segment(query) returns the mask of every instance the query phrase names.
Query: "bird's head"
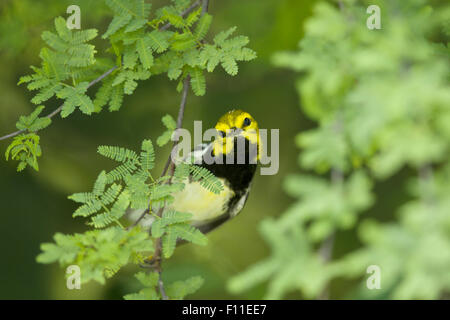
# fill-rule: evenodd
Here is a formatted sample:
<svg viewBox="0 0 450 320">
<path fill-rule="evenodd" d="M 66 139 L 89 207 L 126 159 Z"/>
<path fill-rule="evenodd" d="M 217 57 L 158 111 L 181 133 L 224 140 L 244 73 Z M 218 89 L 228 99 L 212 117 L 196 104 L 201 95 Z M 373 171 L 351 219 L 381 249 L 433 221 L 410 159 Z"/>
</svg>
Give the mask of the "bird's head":
<svg viewBox="0 0 450 320">
<path fill-rule="evenodd" d="M 241 110 L 232 110 L 223 115 L 218 121 L 215 128 L 218 132 L 218 136 L 214 143 L 214 155 L 227 154 L 233 151 L 236 139 L 242 138 L 247 139 L 250 144 L 256 145 L 257 155 L 257 161 L 260 157 L 262 149 L 259 133 L 258 123 L 256 121 L 249 113 Z"/>
</svg>

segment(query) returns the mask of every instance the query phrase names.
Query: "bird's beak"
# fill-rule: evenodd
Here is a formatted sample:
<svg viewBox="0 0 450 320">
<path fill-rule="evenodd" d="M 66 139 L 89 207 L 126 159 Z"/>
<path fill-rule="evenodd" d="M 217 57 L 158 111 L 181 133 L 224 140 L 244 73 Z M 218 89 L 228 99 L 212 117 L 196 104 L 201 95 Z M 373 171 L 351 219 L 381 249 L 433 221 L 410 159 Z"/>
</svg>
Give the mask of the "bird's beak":
<svg viewBox="0 0 450 320">
<path fill-rule="evenodd" d="M 232 128 L 227 135 L 227 137 L 236 137 L 240 135 L 243 131 L 241 128 Z"/>
</svg>

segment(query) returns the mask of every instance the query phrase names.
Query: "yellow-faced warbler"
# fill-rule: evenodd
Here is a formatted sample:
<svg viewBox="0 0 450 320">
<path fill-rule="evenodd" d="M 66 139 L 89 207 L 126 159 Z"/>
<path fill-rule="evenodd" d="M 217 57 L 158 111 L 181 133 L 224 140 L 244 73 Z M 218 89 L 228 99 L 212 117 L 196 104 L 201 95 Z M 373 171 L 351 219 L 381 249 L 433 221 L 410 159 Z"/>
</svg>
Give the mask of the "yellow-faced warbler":
<svg viewBox="0 0 450 320">
<path fill-rule="evenodd" d="M 250 114 L 241 110 L 233 110 L 228 112 L 219 119 L 215 127 L 217 131 L 216 139 L 209 144 L 202 144 L 194 148 L 185 160 L 207 169 L 223 183 L 223 190 L 219 193 L 213 193 L 202 186 L 200 182 L 193 179 L 186 179 L 184 189 L 173 194 L 174 200 L 167 208 L 181 212 L 188 212 L 192 214 L 192 225 L 198 228 L 204 233 L 211 231 L 226 221 L 236 216 L 243 208 L 248 197 L 252 180 L 254 176 L 262 149 L 259 134 L 258 124 Z M 140 221 L 143 226 L 150 226 L 154 218 L 149 215 Z M 130 215 L 130 219 L 135 219 L 143 213 L 134 212 Z"/>
</svg>

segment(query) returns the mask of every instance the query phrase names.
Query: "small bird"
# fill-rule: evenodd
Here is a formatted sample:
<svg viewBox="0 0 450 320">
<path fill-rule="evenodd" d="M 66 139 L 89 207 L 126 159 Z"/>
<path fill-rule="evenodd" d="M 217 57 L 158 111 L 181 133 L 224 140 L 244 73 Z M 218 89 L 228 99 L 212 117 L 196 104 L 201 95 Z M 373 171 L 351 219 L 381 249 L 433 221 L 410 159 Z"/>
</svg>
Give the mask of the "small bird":
<svg viewBox="0 0 450 320">
<path fill-rule="evenodd" d="M 206 168 L 222 182 L 224 188 L 218 195 L 202 187 L 200 182 L 187 179 L 183 190 L 173 194 L 174 200 L 168 209 L 172 209 L 181 212 L 188 212 L 192 214 L 191 224 L 196 227 L 203 233 L 208 233 L 236 215 L 242 210 L 248 198 L 252 182 L 262 150 L 258 125 L 254 118 L 248 113 L 241 110 L 232 110 L 222 116 L 215 126 L 217 133 L 216 139 L 209 144 L 202 144 L 196 147 L 184 158 L 193 160 L 196 165 Z M 150 226 L 154 218 L 149 216 L 140 221 L 143 226 Z M 205 161 L 206 158 L 213 159 L 217 161 Z"/>
</svg>

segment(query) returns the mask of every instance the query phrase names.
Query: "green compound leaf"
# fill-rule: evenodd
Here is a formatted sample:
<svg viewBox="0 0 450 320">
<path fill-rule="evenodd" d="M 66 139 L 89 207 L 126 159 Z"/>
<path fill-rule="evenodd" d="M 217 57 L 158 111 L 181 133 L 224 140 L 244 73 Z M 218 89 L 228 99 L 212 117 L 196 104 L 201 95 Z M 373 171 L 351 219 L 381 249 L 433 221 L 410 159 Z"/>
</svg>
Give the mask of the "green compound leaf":
<svg viewBox="0 0 450 320">
<path fill-rule="evenodd" d="M 152 140 L 143 140 L 141 149 L 142 151 L 140 155 L 140 161 L 144 170 L 149 170 L 153 169 L 155 162 L 155 153 L 153 145 L 151 141 Z"/>
<path fill-rule="evenodd" d="M 132 161 L 139 162 L 139 158 L 135 151 L 120 147 L 114 146 L 99 146 L 97 152 L 103 156 L 116 161 L 119 162 Z"/>
<path fill-rule="evenodd" d="M 58 98 L 65 99 L 65 101 L 62 108 L 61 115 L 64 118 L 71 114 L 78 106 L 82 112 L 89 115 L 96 110 L 92 101 L 89 96 L 85 94 L 89 85 L 87 81 L 79 84 L 75 87 L 68 86 L 64 88 L 57 93 Z"/>
<path fill-rule="evenodd" d="M 205 77 L 202 70 L 198 68 L 196 68 L 190 73 L 191 77 L 191 80 L 190 80 L 193 91 L 196 96 L 201 96 L 205 95 L 206 89 L 206 82 Z"/>
<path fill-rule="evenodd" d="M 212 17 L 209 13 L 205 13 L 200 19 L 195 29 L 195 30 L 194 34 L 197 40 L 200 40 L 204 39 L 210 28 L 212 21 Z"/>
<path fill-rule="evenodd" d="M 39 118 L 40 113 L 41 114 L 45 107 L 43 106 L 39 106 L 28 116 L 21 116 L 16 124 L 17 129 L 22 130 L 27 130 L 31 132 L 35 132 L 41 130 L 45 128 L 51 124 L 51 119 L 47 117 Z"/>
<path fill-rule="evenodd" d="M 41 156 L 42 152 L 39 144 L 40 138 L 39 136 L 33 133 L 23 134 L 14 137 L 12 142 L 7 148 L 5 152 L 5 157 L 7 161 L 11 158 L 11 159 L 19 161 L 17 169 L 18 172 L 22 171 L 26 168 L 27 164 L 37 171 L 39 171 L 39 167 L 38 165 L 37 158 Z"/>
<path fill-rule="evenodd" d="M 59 262 L 61 266 L 65 266 L 73 264 L 77 264 L 81 270 L 81 282 L 85 283 L 91 280 L 104 284 L 106 279 L 117 272 L 122 267 L 131 262 L 137 257 L 141 256 L 145 252 L 153 252 L 153 244 L 147 232 L 137 227 L 128 231 L 118 227 L 110 227 L 105 229 L 99 230 L 89 231 L 83 234 L 65 235 L 58 233 L 54 236 L 54 243 L 45 243 L 41 245 L 42 253 L 38 255 L 37 260 L 40 263 L 48 263 Z"/>
<path fill-rule="evenodd" d="M 194 276 L 182 281 L 177 281 L 170 284 L 167 288 L 167 294 L 170 299 L 180 300 L 184 298 L 188 295 L 194 293 L 200 289 L 204 282 L 203 278 L 199 276 Z"/>
</svg>

